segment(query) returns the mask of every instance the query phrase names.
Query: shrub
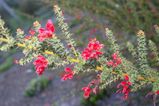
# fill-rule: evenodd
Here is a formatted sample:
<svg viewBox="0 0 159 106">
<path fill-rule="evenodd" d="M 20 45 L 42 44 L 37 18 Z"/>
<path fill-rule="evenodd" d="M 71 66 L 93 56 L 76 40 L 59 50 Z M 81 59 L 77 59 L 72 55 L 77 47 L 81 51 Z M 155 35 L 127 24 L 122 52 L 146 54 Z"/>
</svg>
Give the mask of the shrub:
<svg viewBox="0 0 159 106">
<path fill-rule="evenodd" d="M 0 73 L 1 73 L 9 69 L 13 64 L 13 58 L 12 57 L 9 57 L 4 61 L 5 62 L 0 65 Z"/>
<path fill-rule="evenodd" d="M 69 80 L 73 78 L 80 73 L 92 72 L 96 73 L 96 77 L 89 82 L 86 86 L 82 88 L 84 93 L 83 95 L 85 99 L 89 98 L 91 94 L 96 94 L 98 90 L 105 89 L 108 85 L 120 80 L 117 86 L 117 93 L 123 93 L 123 99 L 128 99 L 129 93 L 136 91 L 144 86 L 148 85 L 152 85 L 152 93 L 155 99 L 159 92 L 159 74 L 156 68 L 150 67 L 148 60 L 148 51 L 147 42 L 145 34 L 142 30 L 139 30 L 137 34 L 137 45 L 136 49 L 132 43 L 128 43 L 128 49 L 136 61 L 129 61 L 123 54 L 121 50 L 122 47 L 116 43 L 116 40 L 111 30 L 107 28 L 105 29 L 106 33 L 107 41 L 110 43 L 106 46 L 110 47 L 106 49 L 104 45 L 99 42 L 96 38 L 90 40 L 87 46 L 81 53 L 78 49 L 77 45 L 73 38 L 68 26 L 64 21 L 63 13 L 59 7 L 55 4 L 54 9 L 56 15 L 56 19 L 61 30 L 63 34 L 65 45 L 63 43 L 56 35 L 55 31 L 55 27 L 51 20 L 48 20 L 44 28 L 40 25 L 38 21 L 34 22 L 32 28 L 29 32 L 29 36 L 25 36 L 24 31 L 17 29 L 17 34 L 15 38 L 14 38 L 8 33 L 8 29 L 4 27 L 4 23 L 3 20 L 0 20 L 0 32 L 4 37 L 0 38 L 1 43 L 2 41 L 0 50 L 4 51 L 8 50 L 12 47 L 16 46 L 20 48 L 23 48 L 24 58 L 20 59 L 19 62 L 20 65 L 23 65 L 34 60 L 34 64 L 36 71 L 37 75 L 42 75 L 46 68 L 56 68 L 67 65 L 65 69 L 61 79 L 64 80 Z M 151 41 L 149 45 L 153 45 L 155 47 L 151 50 L 155 54 L 154 58 L 158 58 L 158 51 L 156 45 Z M 157 64 L 159 59 L 156 59 Z M 157 28 L 157 32 L 159 31 Z"/>
<path fill-rule="evenodd" d="M 28 85 L 25 91 L 25 96 L 32 97 L 38 94 L 44 90 L 49 84 L 50 80 L 46 77 L 37 77 L 39 78 L 32 79 Z"/>
<path fill-rule="evenodd" d="M 76 15 L 79 13 L 78 11 L 81 11 L 79 9 L 90 12 L 90 13 L 95 14 L 102 16 L 110 21 L 110 25 L 111 23 L 114 27 L 114 29 L 117 29 L 121 31 L 121 29 L 125 32 L 126 32 L 130 33 L 134 35 L 137 31 L 141 29 L 145 31 L 148 35 L 149 38 L 153 36 L 154 32 L 153 27 L 155 24 L 159 22 L 159 6 L 158 8 L 159 2 L 155 0 L 146 0 L 142 1 L 134 0 L 110 0 L 112 1 L 106 0 L 96 0 L 98 1 L 90 0 L 78 0 L 75 2 L 72 0 L 66 1 L 68 0 L 63 0 L 65 1 L 58 1 L 58 2 L 62 7 L 66 8 L 66 11 L 68 11 Z M 77 12 L 73 12 L 71 11 L 73 7 L 74 10 L 78 10 Z"/>
</svg>

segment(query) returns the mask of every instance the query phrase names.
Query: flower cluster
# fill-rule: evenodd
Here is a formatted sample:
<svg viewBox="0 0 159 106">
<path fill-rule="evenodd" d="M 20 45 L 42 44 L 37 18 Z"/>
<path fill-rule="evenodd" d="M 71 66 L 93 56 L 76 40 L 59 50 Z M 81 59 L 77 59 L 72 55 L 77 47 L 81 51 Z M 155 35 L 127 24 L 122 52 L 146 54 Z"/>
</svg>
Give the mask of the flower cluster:
<svg viewBox="0 0 159 106">
<path fill-rule="evenodd" d="M 115 54 L 112 54 L 112 60 L 111 60 L 107 62 L 107 65 L 113 67 L 114 68 L 118 66 L 118 65 L 122 63 L 122 61 L 120 57 L 119 57 L 117 53 L 113 53 Z"/>
<path fill-rule="evenodd" d="M 62 80 L 64 81 L 70 79 L 72 79 L 74 74 L 74 72 L 68 67 L 66 67 L 65 70 L 66 73 L 62 76 Z"/>
<path fill-rule="evenodd" d="M 45 69 L 48 65 L 48 63 L 47 59 L 44 59 L 46 58 L 41 55 L 40 54 L 37 58 L 37 60 L 35 60 L 33 64 L 35 65 L 36 72 L 38 75 L 42 75 Z"/>
<path fill-rule="evenodd" d="M 29 34 L 25 36 L 25 40 L 29 40 L 30 39 L 37 33 L 38 33 L 38 36 L 37 36 L 40 42 L 43 42 L 45 39 L 52 38 L 56 35 L 54 35 L 55 29 L 54 25 L 52 21 L 52 20 L 49 19 L 46 24 L 44 29 L 43 27 L 38 28 L 38 32 L 36 32 L 36 30 L 31 29 L 29 30 Z M 40 26 L 41 26 L 37 20 L 36 22 L 34 22 L 33 26 L 36 28 Z"/>
<path fill-rule="evenodd" d="M 40 28 L 38 32 L 39 32 L 38 37 L 39 41 L 43 42 L 45 39 L 52 38 L 54 37 L 54 34 L 53 33 L 55 32 L 55 28 L 51 20 L 48 20 L 46 24 L 45 28 Z"/>
<path fill-rule="evenodd" d="M 129 94 L 131 90 L 130 87 L 132 84 L 129 80 L 129 76 L 127 75 L 124 76 L 124 81 L 120 82 L 117 86 L 117 88 L 122 88 L 118 90 L 117 93 L 123 93 L 124 95 L 123 99 L 127 100 L 125 99 L 127 99 Z"/>
<path fill-rule="evenodd" d="M 91 39 L 89 42 L 89 43 L 82 53 L 82 56 L 84 60 L 95 59 L 96 59 L 101 55 L 104 53 L 100 50 L 103 48 L 103 44 L 99 44 L 101 43 L 95 39 L 97 38 L 94 39 Z"/>
<path fill-rule="evenodd" d="M 85 97 L 83 98 L 87 98 L 85 99 L 89 98 L 90 94 L 93 92 L 95 95 L 97 93 L 99 82 L 100 84 L 100 76 L 98 76 L 98 78 L 91 81 L 87 86 L 82 88 L 82 89 L 84 92 L 83 96 Z"/>
</svg>

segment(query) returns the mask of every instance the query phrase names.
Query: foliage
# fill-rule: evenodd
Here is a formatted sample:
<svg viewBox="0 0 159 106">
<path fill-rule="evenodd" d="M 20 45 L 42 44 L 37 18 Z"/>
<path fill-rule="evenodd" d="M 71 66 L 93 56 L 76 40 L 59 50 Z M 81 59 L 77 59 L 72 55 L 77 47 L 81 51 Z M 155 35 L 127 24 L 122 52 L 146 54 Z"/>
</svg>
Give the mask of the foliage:
<svg viewBox="0 0 159 106">
<path fill-rule="evenodd" d="M 71 79 L 79 73 L 93 72 L 96 73 L 96 78 L 92 79 L 88 85 L 82 88 L 84 92 L 84 97 L 87 98 L 93 93 L 96 94 L 97 89 L 101 89 L 100 90 L 117 81 L 122 81 L 118 85 L 118 93 L 124 93 L 124 99 L 127 99 L 129 92 L 136 91 L 144 86 L 148 84 L 153 86 L 152 91 L 155 96 L 159 93 L 159 74 L 156 68 L 149 67 L 148 58 L 148 53 L 147 42 L 145 34 L 142 30 L 138 31 L 137 36 L 137 48 L 130 43 L 128 43 L 128 49 L 137 61 L 129 61 L 123 54 L 121 50 L 122 46 L 118 45 L 113 33 L 110 29 L 106 28 L 105 30 L 106 36 L 108 42 L 108 48 L 104 50 L 104 45 L 100 43 L 97 39 L 91 39 L 86 47 L 83 52 L 79 52 L 76 43 L 72 37 L 67 24 L 64 20 L 63 14 L 60 8 L 55 4 L 54 9 L 59 27 L 63 33 L 64 40 L 62 42 L 54 32 L 54 26 L 52 22 L 48 21 L 44 29 L 38 21 L 34 22 L 33 26 L 31 31 L 29 31 L 31 35 L 29 36 L 25 36 L 24 32 L 20 29 L 17 30 L 17 34 L 15 38 L 9 35 L 7 28 L 5 28 L 3 20 L 0 21 L 1 30 L 0 30 L 3 37 L 0 37 L 1 45 L 1 50 L 4 51 L 8 50 L 12 47 L 18 46 L 17 47 L 22 49 L 25 57 L 19 60 L 19 64 L 23 65 L 35 59 L 34 64 L 37 72 L 43 72 L 45 68 L 58 68 L 59 66 L 63 66 L 67 65 L 70 67 L 65 68 L 65 74 L 62 79 Z M 157 56 L 154 56 L 158 58 L 158 51 L 156 46 L 154 43 L 150 42 L 149 46 L 153 45 L 154 47 L 151 51 Z M 41 37 L 45 38 L 44 41 L 40 41 Z M 155 62 L 158 62 L 158 59 L 155 59 Z M 53 29 L 53 32 L 49 31 Z"/>
<path fill-rule="evenodd" d="M 63 0 L 61 1 L 57 1 L 60 6 L 66 8 L 67 11 L 71 11 L 73 9 L 78 11 L 74 14 L 79 14 L 80 9 L 82 9 L 84 11 L 88 11 L 92 13 L 93 14 L 97 14 L 101 16 L 103 16 L 110 21 L 110 22 L 114 27 L 116 29 L 123 29 L 124 32 L 127 32 L 135 34 L 137 30 L 143 29 L 147 34 L 148 32 L 148 37 L 152 37 L 153 35 L 153 25 L 156 25 L 154 24 L 159 23 L 159 6 L 158 8 L 159 2 L 155 0 L 140 0 L 142 1 L 134 0 L 95 0 L 97 1 L 91 0 L 78 0 L 75 2 L 72 0 Z"/>
<path fill-rule="evenodd" d="M 5 62 L 0 65 L 0 73 L 1 73 L 9 69 L 13 64 L 13 58 L 12 57 L 9 57 L 4 61 Z"/>
<path fill-rule="evenodd" d="M 109 95 L 106 91 L 105 89 L 103 90 L 99 93 L 96 95 L 92 95 L 88 100 L 82 99 L 82 101 L 81 101 L 83 106 L 96 106 L 96 102 L 99 100 L 100 100 L 107 95 L 108 97 Z"/>
<path fill-rule="evenodd" d="M 25 91 L 25 96 L 32 97 L 38 94 L 44 90 L 48 85 L 50 81 L 47 77 L 37 77 L 39 78 L 32 79 L 28 85 Z"/>
<path fill-rule="evenodd" d="M 32 22 L 38 19 L 38 20 L 47 19 L 49 17 L 53 16 L 52 7 L 45 3 L 46 0 L 33 0 L 35 1 L 29 0 L 1 0 L 0 3 L 0 13 L 2 18 L 6 21 L 6 25 L 8 26 L 12 33 L 15 33 L 16 29 L 20 27 L 23 27 L 25 31 L 26 30 L 30 29 L 30 26 Z M 25 24 L 24 22 L 25 20 Z M 44 5 L 46 6 L 43 6 Z"/>
</svg>

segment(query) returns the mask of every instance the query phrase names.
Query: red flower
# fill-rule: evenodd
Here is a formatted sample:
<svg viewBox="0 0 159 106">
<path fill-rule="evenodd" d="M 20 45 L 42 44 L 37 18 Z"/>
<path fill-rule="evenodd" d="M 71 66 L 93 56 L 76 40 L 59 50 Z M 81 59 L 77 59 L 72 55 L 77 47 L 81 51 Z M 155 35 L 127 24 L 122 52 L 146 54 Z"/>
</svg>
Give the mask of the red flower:
<svg viewBox="0 0 159 106">
<path fill-rule="evenodd" d="M 103 44 L 99 44 L 101 43 L 95 39 L 94 39 L 90 40 L 90 41 L 87 47 L 91 50 L 99 51 L 100 50 L 103 48 Z"/>
<path fill-rule="evenodd" d="M 52 21 L 49 19 L 47 22 L 46 26 L 45 26 L 47 30 L 52 31 L 50 32 L 55 32 L 55 28 Z"/>
<path fill-rule="evenodd" d="M 82 88 L 82 89 L 84 92 L 83 96 L 85 96 L 83 97 L 87 99 L 90 95 L 90 94 L 92 91 L 95 95 L 97 92 L 100 81 L 100 75 L 97 75 L 97 79 L 92 80 L 87 86 Z"/>
<path fill-rule="evenodd" d="M 94 59 L 97 59 L 101 54 L 102 56 L 103 52 L 101 52 L 102 47 L 103 49 L 103 44 L 100 44 L 99 41 L 95 40 L 97 39 L 92 39 L 92 41 L 91 39 L 89 43 L 82 53 L 82 54 L 83 59 L 87 60 L 96 58 Z"/>
<path fill-rule="evenodd" d="M 87 86 L 88 87 L 83 87 L 82 89 L 84 92 L 84 96 L 83 94 L 84 98 L 86 98 L 87 99 L 90 95 L 91 91 L 92 92 L 91 88 Z"/>
<path fill-rule="evenodd" d="M 65 67 L 65 72 L 66 72 L 62 77 L 63 82 L 64 81 L 70 79 L 72 79 L 74 74 L 72 70 L 68 67 L 66 69 Z"/>
<path fill-rule="evenodd" d="M 108 61 L 107 64 L 108 66 L 112 66 L 114 68 L 118 66 L 118 65 L 122 63 L 122 61 L 120 57 L 119 57 L 117 53 L 113 53 L 115 54 L 112 54 L 112 58 L 113 60 Z"/>
<path fill-rule="evenodd" d="M 130 91 L 131 91 L 130 87 L 132 84 L 129 80 L 129 76 L 127 75 L 125 75 L 124 81 L 122 81 L 119 85 L 118 83 L 117 88 L 122 88 L 118 90 L 117 93 L 123 93 L 124 95 L 123 99 L 125 99 L 125 101 L 128 97 Z"/>
<path fill-rule="evenodd" d="M 35 65 L 36 72 L 38 75 L 42 75 L 44 71 L 48 64 L 48 61 L 45 59 L 46 58 L 41 55 L 39 55 L 37 60 L 35 60 L 33 64 Z"/>
<path fill-rule="evenodd" d="M 32 29 L 30 29 L 29 32 L 30 35 L 34 35 L 36 32 Z"/>
<path fill-rule="evenodd" d="M 158 95 L 159 95 L 159 91 L 158 89 L 155 93 Z"/>
<path fill-rule="evenodd" d="M 42 75 L 45 69 L 45 66 L 41 65 L 42 66 L 36 66 L 36 67 L 35 70 L 36 68 L 36 72 L 38 75 Z"/>
<path fill-rule="evenodd" d="M 107 62 L 107 65 L 110 66 L 114 66 L 114 62 L 111 60 Z"/>
<path fill-rule="evenodd" d="M 40 28 L 39 31 L 38 37 L 39 41 L 43 42 L 44 40 L 50 38 L 54 37 L 54 34 L 53 33 L 55 32 L 55 28 L 51 20 L 48 20 L 46 24 L 45 28 Z"/>
</svg>

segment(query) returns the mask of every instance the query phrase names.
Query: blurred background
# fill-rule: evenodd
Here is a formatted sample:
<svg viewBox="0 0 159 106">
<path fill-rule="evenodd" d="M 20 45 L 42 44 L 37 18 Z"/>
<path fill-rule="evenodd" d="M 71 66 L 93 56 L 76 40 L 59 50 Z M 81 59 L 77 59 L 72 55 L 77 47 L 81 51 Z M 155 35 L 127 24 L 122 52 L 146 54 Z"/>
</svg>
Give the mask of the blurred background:
<svg viewBox="0 0 159 106">
<path fill-rule="evenodd" d="M 37 20 L 43 25 L 45 24 L 48 19 L 52 19 L 56 27 L 56 32 L 59 36 L 61 33 L 59 30 L 53 10 L 53 5 L 58 4 L 61 8 L 64 14 L 65 20 L 69 25 L 70 29 L 73 34 L 73 38 L 77 41 L 78 47 L 81 50 L 86 45 L 90 38 L 94 38 L 95 37 L 104 44 L 107 45 L 107 43 L 105 40 L 105 28 L 107 27 L 113 30 L 115 36 L 118 40 L 118 43 L 124 48 L 120 48 L 125 51 L 126 39 L 134 44 L 136 40 L 136 32 L 141 29 L 145 32 L 147 38 L 153 41 L 159 46 L 159 36 L 156 36 L 154 25 L 159 24 L 159 0 L 0 0 L 0 15 L 2 19 L 6 22 L 6 26 L 10 29 L 12 36 L 14 36 L 17 28 L 22 28 L 26 33 L 31 27 L 33 22 Z M 17 60 L 23 56 L 23 54 L 16 52 L 14 48 L 9 53 L 1 52 L 0 53 L 0 106 L 152 106 L 153 104 L 152 98 L 146 98 L 145 96 L 146 94 L 140 91 L 131 94 L 129 99 L 126 101 L 121 100 L 121 95 L 115 93 L 116 89 L 114 85 L 111 85 L 109 88 L 105 89 L 94 96 L 93 95 L 87 100 L 83 99 L 81 88 L 87 85 L 92 78 L 91 74 L 81 76 L 65 82 L 62 82 L 60 79 L 62 68 L 55 70 L 50 70 L 46 71 L 42 77 L 38 77 L 35 73 L 35 71 L 31 63 L 24 66 L 20 66 L 15 64 Z M 124 54 L 129 56 L 126 51 Z M 145 92 L 149 89 L 144 88 Z M 60 35 L 59 38 L 64 39 Z"/>
</svg>

